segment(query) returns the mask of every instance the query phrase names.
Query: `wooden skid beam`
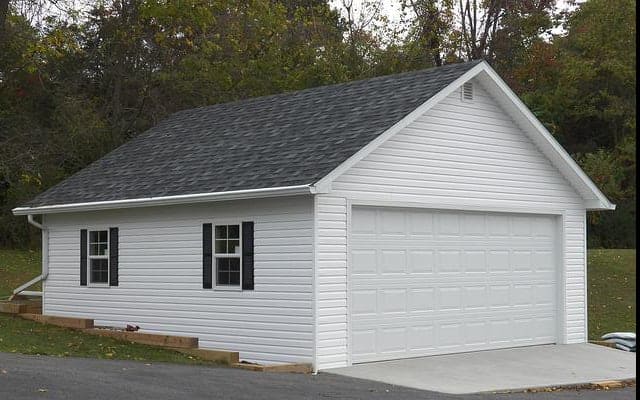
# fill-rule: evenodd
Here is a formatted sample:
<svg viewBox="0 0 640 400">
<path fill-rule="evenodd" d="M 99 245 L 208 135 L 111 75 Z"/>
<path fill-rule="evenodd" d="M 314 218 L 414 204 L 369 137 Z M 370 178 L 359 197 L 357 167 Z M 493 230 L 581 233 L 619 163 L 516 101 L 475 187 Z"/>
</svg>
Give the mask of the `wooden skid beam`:
<svg viewBox="0 0 640 400">
<path fill-rule="evenodd" d="M 198 346 L 198 338 L 194 337 L 175 336 L 154 334 L 107 329 L 95 329 L 87 329 L 83 332 L 90 334 L 106 337 L 109 337 L 121 340 L 150 345 L 186 349 L 196 349 Z"/>
<path fill-rule="evenodd" d="M 24 313 L 18 315 L 25 319 L 36 321 L 36 322 L 50 324 L 63 327 L 77 329 L 86 329 L 93 328 L 94 324 L 94 319 L 77 318 L 47 315 Z"/>
<path fill-rule="evenodd" d="M 27 307 L 23 304 L 19 304 L 11 302 L 0 302 L 0 313 L 16 314 L 20 314 L 25 312 Z"/>
<path fill-rule="evenodd" d="M 233 365 L 239 362 L 239 352 L 221 350 L 201 349 L 185 349 L 175 348 L 173 349 L 182 353 L 192 355 L 201 359 L 209 361 L 213 361 L 218 362 L 229 365 Z"/>
<path fill-rule="evenodd" d="M 267 365 L 245 363 L 237 363 L 232 365 L 233 367 L 243 369 L 259 372 L 269 372 L 292 373 L 312 373 L 312 368 L 311 364 L 300 363 L 298 364 Z"/>
</svg>

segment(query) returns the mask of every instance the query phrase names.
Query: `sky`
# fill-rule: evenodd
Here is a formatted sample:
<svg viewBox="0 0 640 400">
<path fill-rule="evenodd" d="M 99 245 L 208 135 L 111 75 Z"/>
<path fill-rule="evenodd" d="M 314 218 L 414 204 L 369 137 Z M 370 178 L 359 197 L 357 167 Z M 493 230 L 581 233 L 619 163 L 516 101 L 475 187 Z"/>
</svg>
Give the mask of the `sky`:
<svg viewBox="0 0 640 400">
<path fill-rule="evenodd" d="M 343 3 L 349 4 L 351 3 L 356 14 L 362 9 L 363 3 L 376 3 L 380 5 L 381 11 L 388 17 L 391 24 L 401 24 L 401 0 L 330 0 L 330 4 L 344 13 Z M 588 0 L 557 0 L 557 5 L 556 7 L 558 11 L 569 11 L 577 8 L 579 4 L 586 2 Z M 553 34 L 562 34 L 563 30 L 562 27 L 555 27 L 552 31 Z"/>
</svg>

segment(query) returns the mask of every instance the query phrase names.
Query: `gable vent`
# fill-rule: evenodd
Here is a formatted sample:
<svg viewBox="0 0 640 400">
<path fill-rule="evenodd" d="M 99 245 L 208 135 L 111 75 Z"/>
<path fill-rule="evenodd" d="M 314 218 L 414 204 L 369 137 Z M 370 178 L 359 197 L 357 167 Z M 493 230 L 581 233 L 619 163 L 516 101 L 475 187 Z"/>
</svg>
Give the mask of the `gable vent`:
<svg viewBox="0 0 640 400">
<path fill-rule="evenodd" d="M 473 100 L 474 95 L 473 90 L 473 83 L 471 82 L 467 82 L 463 84 L 462 91 L 462 99 L 466 101 L 470 101 Z"/>
</svg>

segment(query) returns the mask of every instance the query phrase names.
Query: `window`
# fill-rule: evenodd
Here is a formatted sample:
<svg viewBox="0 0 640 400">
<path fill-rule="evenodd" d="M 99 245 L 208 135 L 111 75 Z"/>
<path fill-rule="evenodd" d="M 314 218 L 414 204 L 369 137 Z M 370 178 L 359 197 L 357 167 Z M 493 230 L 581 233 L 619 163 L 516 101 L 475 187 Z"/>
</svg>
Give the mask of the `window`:
<svg viewBox="0 0 640 400">
<path fill-rule="evenodd" d="M 109 236 L 107 230 L 102 230 L 100 231 L 90 231 L 88 244 L 89 248 L 88 256 L 89 262 L 89 282 L 95 284 L 109 284 Z"/>
<path fill-rule="evenodd" d="M 216 275 L 216 286 L 225 287 L 240 287 L 241 277 L 241 259 L 240 224 L 233 225 L 215 225 L 214 242 Z"/>
</svg>

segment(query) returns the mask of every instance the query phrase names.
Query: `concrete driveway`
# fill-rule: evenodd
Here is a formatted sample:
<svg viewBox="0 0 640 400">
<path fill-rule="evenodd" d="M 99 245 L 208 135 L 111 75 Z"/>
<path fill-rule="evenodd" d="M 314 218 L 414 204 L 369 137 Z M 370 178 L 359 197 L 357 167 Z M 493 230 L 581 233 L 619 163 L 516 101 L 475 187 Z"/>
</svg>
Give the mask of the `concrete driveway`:
<svg viewBox="0 0 640 400">
<path fill-rule="evenodd" d="M 549 345 L 445 355 L 355 365 L 351 367 L 332 369 L 325 372 L 351 377 L 372 380 L 412 388 L 452 394 L 461 394 L 579 384 L 601 381 L 613 380 L 636 379 L 636 354 L 592 344 L 573 344 L 571 345 Z"/>
</svg>

